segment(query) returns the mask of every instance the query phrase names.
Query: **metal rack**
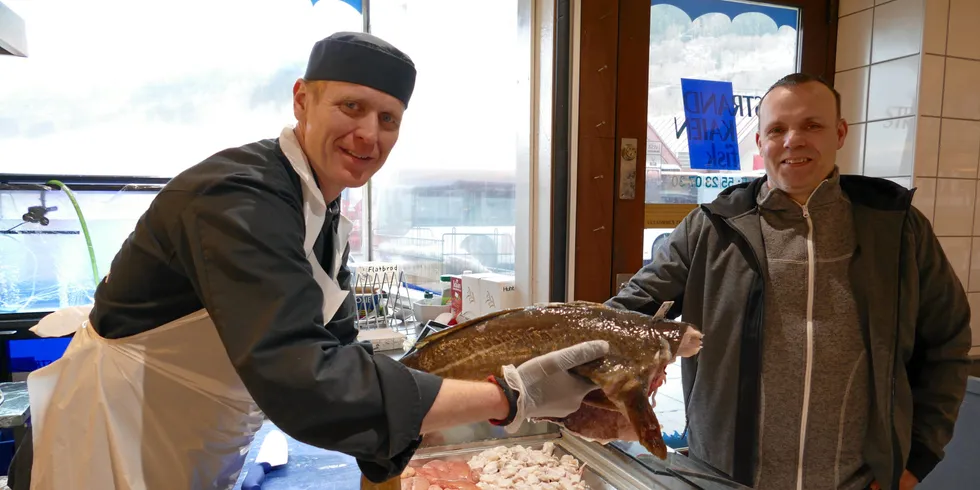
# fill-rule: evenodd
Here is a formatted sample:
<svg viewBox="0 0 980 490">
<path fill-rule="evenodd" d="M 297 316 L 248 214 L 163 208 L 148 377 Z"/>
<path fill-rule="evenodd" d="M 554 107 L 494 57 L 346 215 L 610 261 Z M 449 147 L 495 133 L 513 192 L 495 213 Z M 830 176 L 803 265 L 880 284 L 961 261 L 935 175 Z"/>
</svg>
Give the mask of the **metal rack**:
<svg viewBox="0 0 980 490">
<path fill-rule="evenodd" d="M 370 263 L 364 263 L 357 266 L 352 272 L 352 280 L 351 289 L 354 293 L 357 312 L 357 326 L 362 329 L 394 327 L 397 320 L 405 320 L 404 315 L 400 311 L 402 307 L 400 300 L 402 296 L 404 273 L 395 265 L 377 265 Z"/>
</svg>

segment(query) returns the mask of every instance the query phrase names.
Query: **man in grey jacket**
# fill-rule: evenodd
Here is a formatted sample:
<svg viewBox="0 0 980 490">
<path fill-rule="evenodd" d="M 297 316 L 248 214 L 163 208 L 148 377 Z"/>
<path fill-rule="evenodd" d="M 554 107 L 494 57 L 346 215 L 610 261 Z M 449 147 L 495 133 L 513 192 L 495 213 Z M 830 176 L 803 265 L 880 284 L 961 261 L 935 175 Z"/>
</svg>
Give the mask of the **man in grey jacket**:
<svg viewBox="0 0 980 490">
<path fill-rule="evenodd" d="M 927 220 L 911 203 L 913 192 L 884 179 L 839 174 L 834 155 L 843 145 L 849 128 L 840 115 L 840 94 L 818 78 L 796 73 L 779 80 L 764 97 L 759 110 L 758 146 L 765 163 L 767 176 L 726 189 L 713 203 L 702 205 L 686 216 L 648 266 L 640 270 L 608 305 L 653 314 L 665 300 L 675 302 L 669 314 L 700 326 L 706 338 L 698 356 L 681 360 L 690 453 L 747 485 L 766 489 L 911 489 L 941 461 L 965 393 L 971 338 L 968 299 Z"/>
</svg>

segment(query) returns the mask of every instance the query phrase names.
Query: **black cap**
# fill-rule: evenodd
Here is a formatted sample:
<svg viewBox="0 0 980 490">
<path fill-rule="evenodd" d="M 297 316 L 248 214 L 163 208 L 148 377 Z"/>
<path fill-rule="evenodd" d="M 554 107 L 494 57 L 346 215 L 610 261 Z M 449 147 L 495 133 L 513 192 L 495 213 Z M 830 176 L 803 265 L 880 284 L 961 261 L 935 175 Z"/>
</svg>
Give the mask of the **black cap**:
<svg viewBox="0 0 980 490">
<path fill-rule="evenodd" d="M 308 81 L 342 81 L 366 86 L 388 94 L 398 99 L 407 107 L 415 86 L 416 69 L 411 59 L 404 53 L 385 41 L 370 34 L 358 32 L 339 32 L 317 42 L 312 50 L 304 79 Z"/>
</svg>

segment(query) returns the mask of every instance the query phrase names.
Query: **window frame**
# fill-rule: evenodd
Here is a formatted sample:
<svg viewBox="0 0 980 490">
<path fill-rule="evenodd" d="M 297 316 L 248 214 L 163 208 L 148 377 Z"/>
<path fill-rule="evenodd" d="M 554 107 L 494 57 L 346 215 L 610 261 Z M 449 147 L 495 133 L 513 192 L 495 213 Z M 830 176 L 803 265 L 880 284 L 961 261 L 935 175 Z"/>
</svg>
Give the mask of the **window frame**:
<svg viewBox="0 0 980 490">
<path fill-rule="evenodd" d="M 638 150 L 646 147 L 646 117 L 650 24 L 650 1 L 619 0 L 608 5 L 589 2 L 576 2 L 573 18 L 574 41 L 573 96 L 577 103 L 573 113 L 572 149 L 570 191 L 573 208 L 570 212 L 568 240 L 569 257 L 565 300 L 604 301 L 616 293 L 620 285 L 642 267 L 645 202 L 645 181 L 638 169 L 645 168 L 645 151 L 638 152 L 634 199 L 619 199 L 618 187 L 621 175 L 619 152 L 623 138 L 635 138 Z M 839 0 L 766 0 L 760 3 L 800 8 L 798 70 L 821 76 L 832 85 L 834 81 Z"/>
</svg>

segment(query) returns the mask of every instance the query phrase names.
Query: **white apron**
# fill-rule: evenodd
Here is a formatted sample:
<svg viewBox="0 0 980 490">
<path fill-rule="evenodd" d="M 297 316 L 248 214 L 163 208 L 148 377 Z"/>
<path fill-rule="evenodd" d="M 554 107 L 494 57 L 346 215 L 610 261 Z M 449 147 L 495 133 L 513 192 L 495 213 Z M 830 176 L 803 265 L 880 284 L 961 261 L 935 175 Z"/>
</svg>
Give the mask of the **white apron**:
<svg viewBox="0 0 980 490">
<path fill-rule="evenodd" d="M 203 309 L 141 334 L 118 340 L 103 339 L 87 322 L 91 306 L 62 309 L 48 315 L 33 330 L 41 337 L 75 334 L 62 358 L 30 374 L 27 381 L 31 407 L 34 450 L 31 490 L 92 490 L 221 489 L 234 487 L 254 435 L 264 419 L 232 366 L 207 311 Z M 281 147 L 303 183 L 305 234 L 304 248 L 324 297 L 323 312 L 325 322 L 331 319 L 349 293 L 340 288 L 336 279 L 352 224 L 342 216 L 331 275 L 322 269 L 312 250 L 325 219 L 326 205 L 290 126 L 280 136 Z"/>
</svg>

